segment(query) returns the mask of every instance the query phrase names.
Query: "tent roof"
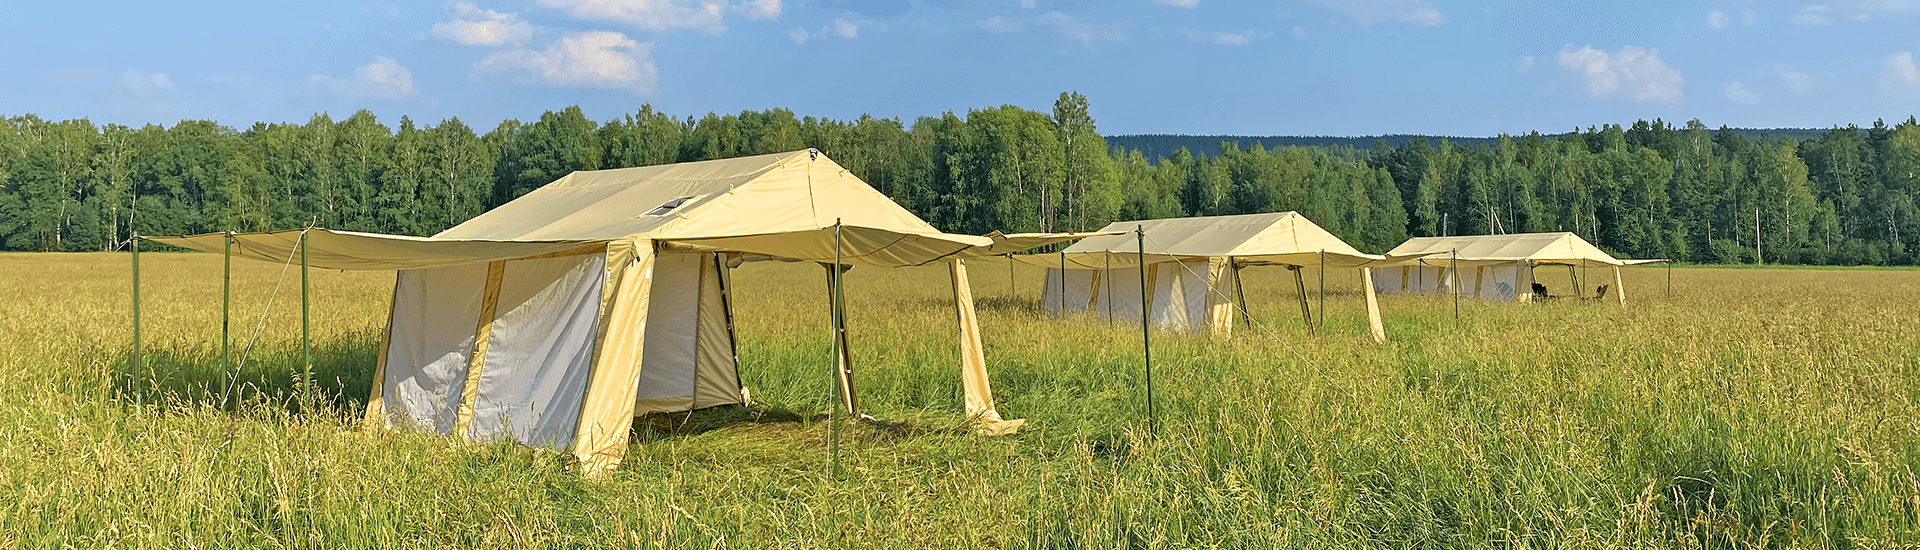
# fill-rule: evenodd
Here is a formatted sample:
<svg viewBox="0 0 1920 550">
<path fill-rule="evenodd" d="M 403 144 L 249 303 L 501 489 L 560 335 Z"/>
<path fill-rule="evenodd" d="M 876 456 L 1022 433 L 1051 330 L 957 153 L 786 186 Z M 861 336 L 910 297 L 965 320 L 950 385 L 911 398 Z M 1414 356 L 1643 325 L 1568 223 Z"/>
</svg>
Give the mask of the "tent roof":
<svg viewBox="0 0 1920 550">
<path fill-rule="evenodd" d="M 1357 266 L 1379 261 L 1382 257 L 1361 252 L 1298 213 L 1288 212 L 1114 222 L 1100 231 L 1109 235 L 1087 237 L 1060 253 L 1018 258 L 1014 261 L 1040 266 L 1057 267 L 1064 261 L 1069 268 L 1098 269 L 1136 265 L 1141 249 L 1134 229 L 1142 229 L 1146 235 L 1144 252 L 1149 263 L 1208 257 L 1230 256 L 1244 263 L 1307 266 L 1321 266 L 1323 253 L 1328 266 Z"/>
<path fill-rule="evenodd" d="M 1596 265 L 1621 266 L 1645 261 L 1617 259 L 1570 232 L 1552 232 L 1499 235 L 1480 235 L 1412 238 L 1392 250 L 1389 255 L 1435 254 L 1424 261 L 1430 264 L 1453 261 L 1452 252 L 1457 251 L 1459 263 L 1479 264 L 1527 261 L 1539 264 Z"/>
<path fill-rule="evenodd" d="M 429 238 L 315 229 L 309 238 L 311 266 L 342 269 L 413 269 L 518 258 L 631 239 L 662 241 L 692 249 L 751 253 L 802 260 L 873 266 L 913 266 L 947 259 L 1002 254 L 1085 236 L 1081 234 L 1024 234 L 1008 236 L 977 236 L 942 233 L 818 152 L 810 149 L 777 154 L 632 168 L 575 172 Z M 238 243 L 242 257 L 279 262 L 289 259 L 300 231 L 153 238 L 149 240 L 210 252 L 221 252 L 228 238 Z"/>
<path fill-rule="evenodd" d="M 891 200 L 830 159 L 811 149 L 729 159 L 616 169 L 574 172 L 443 232 L 435 238 L 509 240 L 610 240 L 640 235 L 661 240 L 758 235 L 816 230 L 834 226 L 837 220 L 846 225 L 911 234 L 937 234 L 941 232 Z M 682 205 L 660 211 L 672 201 L 683 200 Z"/>
</svg>

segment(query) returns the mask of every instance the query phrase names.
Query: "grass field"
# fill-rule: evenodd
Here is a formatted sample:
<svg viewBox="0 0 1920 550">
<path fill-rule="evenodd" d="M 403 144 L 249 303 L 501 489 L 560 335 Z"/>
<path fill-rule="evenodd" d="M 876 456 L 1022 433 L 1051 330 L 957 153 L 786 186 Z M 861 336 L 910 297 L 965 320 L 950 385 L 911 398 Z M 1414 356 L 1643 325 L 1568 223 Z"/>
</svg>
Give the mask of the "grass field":
<svg viewBox="0 0 1920 550">
<path fill-rule="evenodd" d="M 1226 341 L 1155 333 L 1157 434 L 1147 430 L 1138 326 L 1037 314 L 1038 272 L 980 263 L 972 272 L 1000 412 L 1031 423 L 1016 437 L 976 438 L 961 426 L 956 344 L 944 271 L 855 269 L 848 279 L 850 324 L 863 401 L 882 423 L 846 430 L 839 477 L 826 472 L 827 328 L 823 272 L 813 265 L 751 264 L 736 272 L 743 377 L 760 407 L 652 417 L 638 427 L 626 466 L 606 483 L 579 479 L 558 453 L 466 444 L 410 432 L 361 433 L 355 421 L 365 399 L 392 274 L 314 272 L 317 408 L 300 406 L 298 273 L 275 265 L 237 261 L 233 356 L 259 335 L 235 383 L 220 354 L 220 257 L 200 254 L 143 254 L 144 333 L 150 371 L 131 381 L 122 374 L 131 338 L 128 261 L 124 254 L 0 254 L 0 547 L 168 547 L 1112 548 L 1429 547 L 1915 548 L 1920 538 L 1920 270 L 1675 269 L 1668 299 L 1665 268 L 1627 269 L 1630 308 L 1611 303 L 1487 304 L 1432 297 L 1383 296 L 1388 345 L 1368 340 L 1352 274 L 1332 272 L 1324 332 L 1304 331 L 1284 269 L 1249 270 L 1246 285 L 1258 324 Z"/>
</svg>

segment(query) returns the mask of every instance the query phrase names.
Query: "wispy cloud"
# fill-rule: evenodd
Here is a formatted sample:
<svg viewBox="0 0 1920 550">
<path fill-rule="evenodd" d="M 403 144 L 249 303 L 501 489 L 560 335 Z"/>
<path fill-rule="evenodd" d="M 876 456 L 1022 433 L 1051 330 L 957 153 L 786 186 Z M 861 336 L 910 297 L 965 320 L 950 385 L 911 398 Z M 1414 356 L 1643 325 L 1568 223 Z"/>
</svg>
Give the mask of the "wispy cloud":
<svg viewBox="0 0 1920 550">
<path fill-rule="evenodd" d="M 1516 64 L 1516 70 L 1520 73 L 1527 73 L 1536 63 L 1536 58 L 1532 56 L 1523 56 Z"/>
<path fill-rule="evenodd" d="M 804 44 L 824 38 L 835 38 L 847 40 L 857 39 L 862 23 L 844 19 L 837 19 L 817 32 L 810 33 L 804 29 L 796 28 L 789 31 L 787 36 L 797 44 Z"/>
<path fill-rule="evenodd" d="M 742 3 L 733 5 L 730 9 L 735 12 L 741 13 L 751 20 L 777 20 L 783 13 L 782 0 L 748 0 Z"/>
<path fill-rule="evenodd" d="M 1795 23 L 1808 26 L 1820 26 L 1842 21 L 1865 22 L 1884 15 L 1907 12 L 1920 12 L 1920 1 L 1910 0 L 1836 0 L 1803 6 L 1792 18 Z"/>
<path fill-rule="evenodd" d="M 1171 6 L 1187 8 L 1193 8 L 1198 6 L 1200 0 L 1151 0 L 1155 3 Z"/>
<path fill-rule="evenodd" d="M 150 73 L 134 69 L 128 69 L 121 75 L 121 84 L 135 95 L 143 96 L 156 93 L 173 91 L 175 88 L 170 76 L 165 73 L 156 72 Z"/>
<path fill-rule="evenodd" d="M 466 45 L 489 46 L 519 45 L 532 38 L 534 30 L 532 25 L 518 19 L 516 14 L 483 9 L 466 2 L 456 2 L 448 7 L 456 16 L 456 20 L 435 24 L 430 31 L 430 36 Z"/>
<path fill-rule="evenodd" d="M 635 41 L 621 33 L 608 31 L 570 33 L 540 51 L 519 48 L 495 52 L 475 65 L 479 71 L 492 74 L 516 74 L 516 81 L 525 84 L 545 84 L 557 86 L 584 86 L 625 89 L 644 94 L 656 91 L 658 76 L 657 69 L 650 55 L 652 44 Z"/>
<path fill-rule="evenodd" d="M 1756 93 L 1741 82 L 1735 81 L 1726 85 L 1723 90 L 1723 96 L 1727 99 L 1734 102 L 1744 104 L 1755 104 L 1759 103 L 1759 99 Z"/>
<path fill-rule="evenodd" d="M 725 34 L 727 28 L 723 19 L 729 5 L 724 0 L 537 0 L 540 6 L 559 9 L 576 18 L 621 23 L 647 30 L 660 32 L 684 29 L 698 30 L 711 35 Z"/>
<path fill-rule="evenodd" d="M 1103 42 L 1120 42 L 1126 39 L 1128 26 L 1124 24 L 1109 24 L 1088 22 L 1058 11 L 1050 11 L 1035 19 L 1036 24 L 1053 27 L 1068 39 L 1090 47 Z"/>
<path fill-rule="evenodd" d="M 418 93 L 419 89 L 414 83 L 409 70 L 392 58 L 377 56 L 375 61 L 357 68 L 351 77 L 341 78 L 325 75 L 311 75 L 309 81 L 323 86 L 336 94 L 346 97 L 360 99 L 398 99 Z"/>
<path fill-rule="evenodd" d="M 1916 66 L 1911 52 L 1901 52 L 1890 57 L 1883 66 L 1881 76 L 1883 84 L 1889 84 L 1897 86 L 1910 87 L 1920 86 L 1920 68 Z"/>
<path fill-rule="evenodd" d="M 1000 33 L 1017 32 L 1024 29 L 1025 24 L 1019 21 L 999 16 L 994 16 L 987 19 L 975 22 L 975 27 L 986 30 L 992 33 Z"/>
<path fill-rule="evenodd" d="M 1185 27 L 1180 27 L 1169 30 L 1174 34 L 1199 43 L 1213 44 L 1233 46 L 1246 46 L 1251 44 L 1256 40 L 1272 37 L 1272 32 L 1258 32 L 1251 30 L 1238 33 L 1232 33 L 1202 30 Z"/>
<path fill-rule="evenodd" d="M 1426 0 L 1311 0 L 1323 7 L 1343 13 L 1361 25 L 1371 25 L 1381 23 L 1400 23 L 1421 26 L 1440 26 L 1446 23 L 1446 17 Z"/>
<path fill-rule="evenodd" d="M 1558 62 L 1561 67 L 1579 78 L 1589 95 L 1598 98 L 1607 98 L 1619 95 L 1637 101 L 1656 101 L 1679 103 L 1683 96 L 1682 88 L 1683 80 L 1680 72 L 1670 67 L 1659 56 L 1659 51 L 1629 46 L 1610 54 L 1587 46 L 1576 50 L 1569 48 L 1560 52 Z"/>
<path fill-rule="evenodd" d="M 1706 23 L 1708 27 L 1715 29 L 1723 29 L 1730 25 L 1730 16 L 1721 10 L 1715 9 L 1710 12 L 1706 18 Z"/>
</svg>

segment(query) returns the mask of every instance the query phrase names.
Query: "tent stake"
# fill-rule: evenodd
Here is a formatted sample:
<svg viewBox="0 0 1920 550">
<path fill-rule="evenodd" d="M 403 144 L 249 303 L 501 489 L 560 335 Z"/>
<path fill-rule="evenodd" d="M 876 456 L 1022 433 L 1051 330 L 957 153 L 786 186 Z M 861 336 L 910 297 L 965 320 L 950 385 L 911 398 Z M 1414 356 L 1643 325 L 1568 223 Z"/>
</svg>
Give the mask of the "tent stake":
<svg viewBox="0 0 1920 550">
<path fill-rule="evenodd" d="M 132 372 L 128 374 L 127 383 L 134 391 L 136 407 L 141 404 L 143 395 L 137 381 L 142 371 L 142 350 L 140 301 L 139 239 L 138 235 L 132 235 L 131 240 L 133 316 L 133 333 Z"/>
<path fill-rule="evenodd" d="M 1150 336 L 1150 305 L 1147 270 L 1144 254 L 1144 225 L 1136 225 L 1137 255 L 1139 265 L 1139 277 L 1141 288 L 1143 353 L 1149 422 L 1149 433 L 1157 433 L 1157 418 L 1153 394 L 1153 385 Z"/>
<path fill-rule="evenodd" d="M 306 400 L 302 407 L 313 407 L 312 394 L 312 368 L 310 328 L 310 273 L 308 255 L 307 231 L 302 231 L 299 240 L 299 245 L 301 257 L 302 327 L 302 351 L 303 375 L 302 384 Z M 302 413 L 309 413 L 307 409 Z"/>
</svg>

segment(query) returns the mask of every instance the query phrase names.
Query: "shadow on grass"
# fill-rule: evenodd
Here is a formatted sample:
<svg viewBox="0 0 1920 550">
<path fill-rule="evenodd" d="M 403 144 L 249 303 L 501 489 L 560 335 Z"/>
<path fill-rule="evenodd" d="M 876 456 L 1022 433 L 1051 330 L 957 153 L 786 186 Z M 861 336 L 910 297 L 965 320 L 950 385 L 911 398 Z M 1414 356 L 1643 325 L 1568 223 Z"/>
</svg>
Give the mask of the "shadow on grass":
<svg viewBox="0 0 1920 550">
<path fill-rule="evenodd" d="M 643 444 L 686 438 L 720 430 L 751 426 L 783 426 L 799 429 L 827 422 L 830 418 L 824 413 L 802 413 L 782 406 L 761 404 L 750 406 L 727 405 L 684 412 L 650 413 L 636 418 L 632 428 L 632 441 Z M 894 421 L 869 418 L 863 421 L 843 423 L 843 435 L 869 441 L 887 443 L 935 433 L 958 433 L 964 431 L 962 427 L 917 422 L 909 420 Z"/>
<path fill-rule="evenodd" d="M 377 334 L 361 334 L 350 337 L 316 343 L 312 346 L 311 397 L 314 407 L 307 407 L 309 385 L 303 382 L 302 351 L 296 346 L 286 349 L 254 349 L 241 363 L 242 349 L 231 350 L 231 359 L 222 357 L 217 347 L 161 347 L 145 349 L 137 373 L 129 352 L 119 356 L 114 391 L 116 397 L 130 402 L 157 403 L 164 407 L 202 406 L 232 411 L 242 406 L 278 408 L 296 416 L 313 412 L 343 416 L 357 415 L 363 411 L 371 387 L 379 339 Z"/>
</svg>

